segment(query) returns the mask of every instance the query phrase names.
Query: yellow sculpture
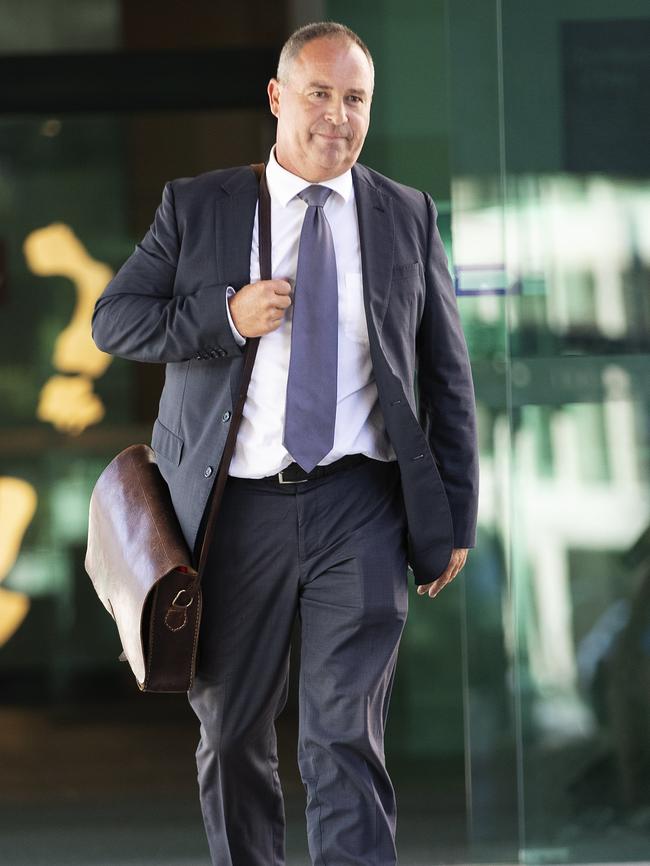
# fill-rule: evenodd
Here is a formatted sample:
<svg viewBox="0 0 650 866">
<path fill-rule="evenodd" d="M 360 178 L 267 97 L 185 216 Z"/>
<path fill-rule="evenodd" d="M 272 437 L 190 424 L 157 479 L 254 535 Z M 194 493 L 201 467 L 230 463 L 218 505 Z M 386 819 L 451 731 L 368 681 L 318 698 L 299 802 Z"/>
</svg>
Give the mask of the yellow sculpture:
<svg viewBox="0 0 650 866">
<path fill-rule="evenodd" d="M 79 435 L 87 427 L 100 421 L 104 416 L 105 410 L 102 402 L 93 391 L 91 380 L 85 376 L 54 376 L 48 380 L 41 390 L 37 413 L 39 420 L 51 422 L 59 431 L 72 435 Z"/>
<path fill-rule="evenodd" d="M 0 582 L 4 580 L 16 561 L 25 532 L 31 521 L 36 510 L 37 496 L 33 486 L 22 479 L 10 477 L 0 477 Z M 26 616 L 30 606 L 29 598 L 25 594 L 0 588 L 0 647 L 11 637 L 21 624 Z"/>
<path fill-rule="evenodd" d="M 91 334 L 91 319 L 95 301 L 113 275 L 112 270 L 106 265 L 93 259 L 69 226 L 62 223 L 54 223 L 29 233 L 24 243 L 23 250 L 28 265 L 33 273 L 43 276 L 65 276 L 73 282 L 76 290 L 76 302 L 70 322 L 56 338 L 53 355 L 53 366 L 63 373 L 78 373 L 75 377 L 52 376 L 42 388 L 36 414 L 40 420 L 52 423 L 58 431 L 71 435 L 78 435 L 88 426 L 99 422 L 105 415 L 104 405 L 93 390 L 92 379 L 99 377 L 111 362 L 111 356 L 99 350 L 93 342 Z"/>
<path fill-rule="evenodd" d="M 66 276 L 73 282 L 76 290 L 76 304 L 70 322 L 56 339 L 53 356 L 53 365 L 62 372 L 83 373 L 92 378 L 99 378 L 111 362 L 111 356 L 99 350 L 92 340 L 90 324 L 95 302 L 113 275 L 113 271 L 106 265 L 91 258 L 82 243 L 68 226 L 62 223 L 54 223 L 46 227 L 30 232 L 24 243 L 24 254 L 28 265 L 32 272 L 40 276 Z"/>
<path fill-rule="evenodd" d="M 97 349 L 91 337 L 91 318 L 95 302 L 114 273 L 108 266 L 92 258 L 70 227 L 62 223 L 55 223 L 29 233 L 22 248 L 31 272 L 41 276 L 64 276 L 72 281 L 76 290 L 76 302 L 70 322 L 55 340 L 52 365 L 61 372 L 76 375 L 53 375 L 42 388 L 36 412 L 38 419 L 51 423 L 60 432 L 70 435 L 78 435 L 90 425 L 98 423 L 105 415 L 103 403 L 93 390 L 93 379 L 101 376 L 113 358 Z M 25 532 L 33 517 L 37 506 L 37 493 L 30 483 L 18 478 L 0 477 L 0 582 L 6 577 L 17 559 Z M 7 642 L 24 620 L 30 607 L 29 597 L 25 594 L 0 588 L 0 646 Z"/>
</svg>

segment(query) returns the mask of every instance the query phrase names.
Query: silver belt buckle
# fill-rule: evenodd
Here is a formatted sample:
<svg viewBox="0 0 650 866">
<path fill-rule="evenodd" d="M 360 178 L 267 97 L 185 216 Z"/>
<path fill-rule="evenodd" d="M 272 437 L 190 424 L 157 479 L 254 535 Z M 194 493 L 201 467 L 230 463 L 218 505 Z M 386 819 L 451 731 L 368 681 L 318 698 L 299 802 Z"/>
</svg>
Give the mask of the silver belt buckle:
<svg viewBox="0 0 650 866">
<path fill-rule="evenodd" d="M 310 479 L 301 479 L 293 480 L 289 479 L 285 480 L 282 478 L 284 470 L 281 470 L 278 474 L 279 483 L 283 484 L 296 483 L 305 483 Z"/>
</svg>

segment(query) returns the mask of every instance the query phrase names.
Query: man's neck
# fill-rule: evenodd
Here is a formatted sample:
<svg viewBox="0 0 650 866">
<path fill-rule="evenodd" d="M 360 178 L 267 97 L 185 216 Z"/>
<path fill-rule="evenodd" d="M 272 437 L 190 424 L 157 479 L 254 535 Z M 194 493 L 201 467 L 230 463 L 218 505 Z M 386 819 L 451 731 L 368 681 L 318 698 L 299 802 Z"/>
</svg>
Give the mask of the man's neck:
<svg viewBox="0 0 650 866">
<path fill-rule="evenodd" d="M 345 169 L 343 172 L 319 174 L 315 176 L 308 176 L 304 173 L 295 170 L 282 156 L 278 154 L 278 147 L 276 142 L 272 149 L 273 154 L 279 166 L 283 168 L 284 170 L 309 183 L 320 183 L 343 176 L 349 169 Z"/>
</svg>

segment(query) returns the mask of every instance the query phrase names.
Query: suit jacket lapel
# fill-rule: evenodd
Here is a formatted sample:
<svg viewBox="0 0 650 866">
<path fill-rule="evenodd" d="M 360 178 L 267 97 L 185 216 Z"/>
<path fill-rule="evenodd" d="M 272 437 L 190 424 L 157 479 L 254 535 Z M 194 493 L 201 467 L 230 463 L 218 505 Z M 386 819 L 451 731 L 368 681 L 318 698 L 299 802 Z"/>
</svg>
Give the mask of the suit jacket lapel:
<svg viewBox="0 0 650 866">
<path fill-rule="evenodd" d="M 222 191 L 215 204 L 215 235 L 217 270 L 217 281 L 222 284 L 227 283 L 238 289 L 250 281 L 250 262 L 253 230 L 259 187 L 255 173 L 250 169 L 242 169 L 222 185 Z M 236 405 L 240 389 L 244 358 L 244 354 L 230 365 L 230 385 L 232 405 Z"/>
<path fill-rule="evenodd" d="M 374 325 L 377 335 L 381 333 L 389 298 L 394 254 L 394 218 L 391 199 L 380 191 L 369 173 L 363 165 L 354 164 L 352 172 L 359 226 L 363 287 L 367 316 L 369 311 L 370 317 L 369 326 Z"/>
<path fill-rule="evenodd" d="M 215 218 L 215 242 L 217 250 L 218 278 L 220 283 L 228 282 L 238 289 L 250 281 L 250 257 L 256 205 L 258 197 L 258 181 L 252 169 L 243 169 L 222 185 L 223 195 L 217 199 Z"/>
</svg>

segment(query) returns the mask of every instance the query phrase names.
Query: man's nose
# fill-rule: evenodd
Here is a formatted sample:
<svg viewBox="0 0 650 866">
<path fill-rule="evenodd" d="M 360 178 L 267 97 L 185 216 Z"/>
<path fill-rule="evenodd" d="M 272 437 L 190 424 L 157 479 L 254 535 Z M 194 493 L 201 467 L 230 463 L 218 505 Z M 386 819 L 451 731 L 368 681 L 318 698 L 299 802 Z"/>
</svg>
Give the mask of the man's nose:
<svg viewBox="0 0 650 866">
<path fill-rule="evenodd" d="M 347 122 L 347 113 L 346 106 L 343 100 L 332 99 L 329 104 L 325 115 L 326 119 L 333 123 L 333 124 L 340 125 Z"/>
</svg>

